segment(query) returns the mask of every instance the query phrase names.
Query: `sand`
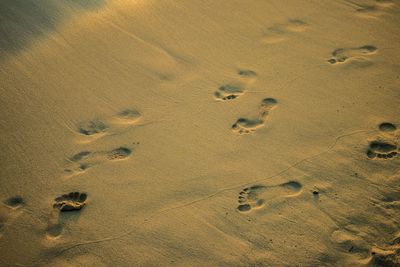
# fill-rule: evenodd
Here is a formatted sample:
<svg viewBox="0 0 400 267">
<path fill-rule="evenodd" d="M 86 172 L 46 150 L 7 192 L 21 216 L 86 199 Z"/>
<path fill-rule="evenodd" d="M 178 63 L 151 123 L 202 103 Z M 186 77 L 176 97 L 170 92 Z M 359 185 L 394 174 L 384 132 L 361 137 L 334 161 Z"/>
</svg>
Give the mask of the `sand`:
<svg viewBox="0 0 400 267">
<path fill-rule="evenodd" d="M 0 229 L 0 266 L 400 266 L 400 153 L 400 1 L 357 0 L 319 1 L 278 0 L 180 1 L 133 0 L 97 1 L 3 0 L 0 4 L 0 104 L 1 108 Z"/>
</svg>

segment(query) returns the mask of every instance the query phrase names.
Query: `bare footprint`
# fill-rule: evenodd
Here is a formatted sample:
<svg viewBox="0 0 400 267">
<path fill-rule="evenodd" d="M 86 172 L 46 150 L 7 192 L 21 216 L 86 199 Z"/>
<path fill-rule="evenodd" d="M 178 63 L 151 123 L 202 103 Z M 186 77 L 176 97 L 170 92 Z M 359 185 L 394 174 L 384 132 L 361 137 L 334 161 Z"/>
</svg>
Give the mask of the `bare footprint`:
<svg viewBox="0 0 400 267">
<path fill-rule="evenodd" d="M 105 119 L 96 119 L 84 122 L 77 125 L 77 131 L 79 135 L 78 142 L 85 143 L 98 139 L 108 134 L 117 133 L 127 127 L 127 126 L 136 124 L 141 118 L 141 114 L 137 110 L 133 109 L 126 109 L 109 118 Z"/>
<path fill-rule="evenodd" d="M 14 196 L 9 198 L 4 201 L 4 204 L 13 209 L 14 209 L 18 208 L 24 204 L 24 199 L 20 196 Z"/>
<path fill-rule="evenodd" d="M 2 236 L 2 232 L 5 226 L 9 223 L 13 216 L 14 211 L 18 209 L 24 204 L 24 200 L 22 197 L 18 196 L 14 196 L 7 199 L 0 203 L 0 237 Z"/>
<path fill-rule="evenodd" d="M 214 96 L 216 100 L 223 100 L 221 101 L 231 100 L 235 99 L 244 94 L 245 90 L 245 89 L 242 85 L 236 84 L 225 84 L 221 86 L 220 86 L 217 91 L 214 92 Z"/>
<path fill-rule="evenodd" d="M 389 0 L 376 0 L 374 1 L 369 1 L 369 3 L 357 3 L 352 1 L 348 1 L 354 6 L 355 12 L 356 10 L 356 15 L 362 18 L 373 19 L 377 19 L 382 16 L 388 13 L 389 10 L 395 6 L 394 2 Z"/>
<path fill-rule="evenodd" d="M 69 176 L 74 176 L 83 173 L 92 167 L 103 163 L 110 162 L 127 159 L 133 152 L 131 148 L 125 147 L 120 147 L 109 151 L 102 151 L 98 152 L 84 151 L 78 153 L 70 157 L 68 160 L 67 166 L 63 171 Z"/>
<path fill-rule="evenodd" d="M 398 130 L 394 124 L 387 122 L 379 124 L 378 128 L 382 134 L 371 141 L 370 142 L 366 154 L 369 159 L 392 159 L 398 157 L 400 154 L 400 148 L 397 139 L 396 135 Z"/>
<path fill-rule="evenodd" d="M 395 144 L 387 142 L 381 141 L 371 141 L 369 145 L 367 152 L 367 154 L 368 158 L 373 159 L 391 159 L 399 156 L 398 148 Z"/>
<path fill-rule="evenodd" d="M 287 39 L 290 35 L 294 33 L 298 33 L 306 31 L 308 24 L 302 20 L 298 19 L 289 19 L 287 22 L 283 23 L 275 24 L 267 28 L 264 34 L 263 41 L 265 43 L 269 44 L 273 44 L 281 42 Z"/>
<path fill-rule="evenodd" d="M 397 127 L 393 124 L 389 122 L 383 122 L 385 123 L 381 123 L 378 127 L 380 131 L 385 132 L 395 132 L 397 129 Z"/>
<path fill-rule="evenodd" d="M 99 120 L 91 120 L 93 121 L 84 122 L 79 125 L 78 128 L 79 133 L 86 136 L 91 136 L 98 135 L 103 133 L 109 128 L 108 125 L 103 122 Z"/>
<path fill-rule="evenodd" d="M 245 93 L 247 87 L 249 86 L 256 80 L 257 74 L 255 71 L 248 69 L 238 69 L 237 73 L 238 77 L 235 78 L 233 82 L 226 83 L 222 85 L 214 92 L 214 96 L 216 100 L 222 101 L 233 100 L 241 96 Z"/>
<path fill-rule="evenodd" d="M 48 238 L 56 238 L 60 236 L 63 230 L 63 220 L 62 216 L 59 212 L 69 212 L 78 211 L 82 209 L 86 205 L 87 195 L 86 193 L 76 192 L 72 192 L 59 196 L 54 199 L 53 208 L 52 212 L 50 214 L 48 224 L 46 231 Z"/>
<path fill-rule="evenodd" d="M 259 114 L 257 118 L 251 119 L 243 118 L 239 118 L 231 127 L 233 131 L 239 134 L 247 134 L 255 132 L 260 127 L 264 126 L 265 122 L 266 121 L 271 110 L 275 108 L 277 104 L 277 100 L 273 98 L 267 98 L 263 99 L 261 104 Z"/>
<path fill-rule="evenodd" d="M 71 211 L 78 210 L 82 209 L 85 205 L 86 204 L 85 202 L 87 198 L 87 194 L 86 193 L 74 192 L 70 192 L 69 194 L 65 194 L 56 198 L 54 204 L 53 203 L 53 208 L 59 209 L 61 211 Z"/>
<path fill-rule="evenodd" d="M 255 71 L 248 69 L 239 69 L 238 71 L 238 75 L 241 77 L 246 79 L 253 78 L 257 77 L 257 73 Z"/>
<path fill-rule="evenodd" d="M 352 60 L 367 60 L 368 58 L 369 57 L 377 52 L 377 48 L 375 46 L 369 45 L 359 47 L 355 48 L 341 48 L 337 49 L 332 52 L 332 57 L 328 60 L 327 61 L 331 64 L 339 64 L 351 61 Z"/>
<path fill-rule="evenodd" d="M 125 124 L 134 124 L 141 119 L 141 115 L 137 110 L 133 109 L 125 109 L 116 115 L 115 117 L 120 123 Z"/>
<path fill-rule="evenodd" d="M 255 185 L 248 187 L 244 188 L 239 194 L 238 200 L 239 204 L 237 208 L 238 212 L 249 212 L 255 209 L 259 209 L 265 206 L 267 201 L 280 197 L 285 197 L 294 196 L 300 194 L 302 187 L 301 183 L 293 181 L 274 186 Z"/>
</svg>

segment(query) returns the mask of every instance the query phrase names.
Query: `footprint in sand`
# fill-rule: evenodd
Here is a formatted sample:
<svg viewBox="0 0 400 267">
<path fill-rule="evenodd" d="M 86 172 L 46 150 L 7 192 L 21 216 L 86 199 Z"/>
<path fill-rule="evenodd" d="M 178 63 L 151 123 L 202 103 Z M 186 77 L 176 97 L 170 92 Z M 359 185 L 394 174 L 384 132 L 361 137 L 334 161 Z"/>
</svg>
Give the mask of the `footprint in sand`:
<svg viewBox="0 0 400 267">
<path fill-rule="evenodd" d="M 46 231 L 48 237 L 55 238 L 59 236 L 62 232 L 63 228 L 63 223 L 64 219 L 65 219 L 61 213 L 77 211 L 81 210 L 86 204 L 87 197 L 87 193 L 75 192 L 71 192 L 60 196 L 54 199 L 53 209 L 49 217 L 48 225 Z"/>
<path fill-rule="evenodd" d="M 369 3 L 364 3 L 364 4 L 352 2 L 350 2 L 354 7 L 357 16 L 364 18 L 373 19 L 377 19 L 382 16 L 388 13 L 389 10 L 395 6 L 394 2 L 389 0 L 377 0 L 373 1 L 369 1 Z"/>
<path fill-rule="evenodd" d="M 24 204 L 24 200 L 22 197 L 18 196 L 14 196 L 7 199 L 0 203 L 0 238 L 1 236 L 4 228 L 13 216 L 13 212 L 18 209 Z"/>
<path fill-rule="evenodd" d="M 214 92 L 214 96 L 216 100 L 223 100 L 221 101 L 231 100 L 235 99 L 244 94 L 245 89 L 242 85 L 236 84 L 225 84 L 221 86 L 220 86 L 217 91 Z"/>
<path fill-rule="evenodd" d="M 223 101 L 227 101 L 235 99 L 239 97 L 245 93 L 246 89 L 250 84 L 254 82 L 257 75 L 258 74 L 254 71 L 247 69 L 239 69 L 237 72 L 238 77 L 237 81 L 226 83 L 222 85 L 214 92 L 214 96 L 216 100 Z"/>
<path fill-rule="evenodd" d="M 369 57 L 377 52 L 377 48 L 375 46 L 369 45 L 359 47 L 355 48 L 341 48 L 337 49 L 332 52 L 332 56 L 331 58 L 327 60 L 330 64 L 339 64 L 347 62 L 354 60 L 362 61 L 364 60 L 368 60 Z"/>
<path fill-rule="evenodd" d="M 275 108 L 277 104 L 277 100 L 273 98 L 266 98 L 262 100 L 262 101 L 258 117 L 253 119 L 241 118 L 238 119 L 231 127 L 233 131 L 238 133 L 239 134 L 247 134 L 255 132 L 258 128 L 262 127 L 265 123 L 271 110 Z"/>
<path fill-rule="evenodd" d="M 274 186 L 255 185 L 248 187 L 244 188 L 239 194 L 238 201 L 239 204 L 237 208 L 238 212 L 249 212 L 255 209 L 259 209 L 265 206 L 266 201 L 274 199 L 278 197 L 285 197 L 294 196 L 300 194 L 302 187 L 301 183 L 293 181 Z"/>
<path fill-rule="evenodd" d="M 86 171 L 90 168 L 97 165 L 107 162 L 112 162 L 127 159 L 133 152 L 131 148 L 125 147 L 121 147 L 108 151 L 93 152 L 89 151 L 83 151 L 76 154 L 72 156 L 68 159 L 68 166 L 64 170 L 65 173 L 71 176 L 77 175 L 82 173 Z"/>
<path fill-rule="evenodd" d="M 399 135 L 397 128 L 394 124 L 387 122 L 379 124 L 378 129 L 380 130 L 380 134 L 374 140 L 370 141 L 366 154 L 369 159 L 392 159 L 398 157 L 400 154 L 400 148 L 398 143 Z"/>
<path fill-rule="evenodd" d="M 333 231 L 330 237 L 333 245 L 340 251 L 346 253 L 354 264 L 358 266 L 361 260 L 368 264 L 364 266 L 374 266 L 378 267 L 395 266 L 400 266 L 400 244 L 396 242 L 396 238 L 389 242 L 380 246 L 376 246 L 374 236 L 377 234 L 371 231 L 373 228 L 360 226 L 360 224 L 354 225 L 350 224 L 345 226 L 340 229 Z"/>
<path fill-rule="evenodd" d="M 70 192 L 69 194 L 65 194 L 56 198 L 55 199 L 54 201 L 53 208 L 59 209 L 61 211 L 70 211 L 79 210 L 84 207 L 86 203 L 85 202 L 87 198 L 87 194 L 86 193 L 74 192 Z"/>
<path fill-rule="evenodd" d="M 119 128 L 124 128 L 127 126 L 136 124 L 141 118 L 141 114 L 137 110 L 133 109 L 126 109 L 111 117 L 104 120 L 98 119 L 94 119 L 89 121 L 83 122 L 77 125 L 77 132 L 79 135 L 78 141 L 83 143 L 92 141 L 108 134 L 118 132 Z"/>
<path fill-rule="evenodd" d="M 263 41 L 265 43 L 269 44 L 273 44 L 281 42 L 287 39 L 291 35 L 295 33 L 298 33 L 306 31 L 308 24 L 302 20 L 298 19 L 290 19 L 287 21 L 288 22 L 275 24 L 267 28 L 264 34 Z"/>
<path fill-rule="evenodd" d="M 108 124 L 107 126 L 104 122 L 97 120 L 94 120 L 90 121 L 82 123 L 78 126 L 78 130 L 80 134 L 87 136 L 92 136 L 99 135 L 103 133 L 105 133 L 108 128 Z"/>
</svg>

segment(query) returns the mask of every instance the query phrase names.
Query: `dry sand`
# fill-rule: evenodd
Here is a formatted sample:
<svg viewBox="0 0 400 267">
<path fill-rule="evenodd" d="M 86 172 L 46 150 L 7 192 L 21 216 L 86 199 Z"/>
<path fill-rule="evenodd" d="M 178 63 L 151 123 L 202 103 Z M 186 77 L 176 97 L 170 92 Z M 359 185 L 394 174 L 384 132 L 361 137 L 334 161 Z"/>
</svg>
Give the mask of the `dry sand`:
<svg viewBox="0 0 400 267">
<path fill-rule="evenodd" d="M 400 143 L 400 1 L 380 0 L 231 0 L 219 1 L 125 0 L 103 1 L 1 0 L 0 5 L 0 92 L 1 96 L 0 241 L 0 266 L 400 266 L 400 165 L 399 147 Z"/>
</svg>

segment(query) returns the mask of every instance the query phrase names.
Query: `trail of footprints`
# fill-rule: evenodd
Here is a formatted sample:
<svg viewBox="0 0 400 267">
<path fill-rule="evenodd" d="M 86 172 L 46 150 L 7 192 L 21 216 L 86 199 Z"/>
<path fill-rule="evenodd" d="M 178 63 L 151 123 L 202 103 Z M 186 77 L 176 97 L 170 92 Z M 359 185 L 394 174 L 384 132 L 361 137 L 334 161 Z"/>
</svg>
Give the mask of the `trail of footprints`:
<svg viewBox="0 0 400 267">
<path fill-rule="evenodd" d="M 276 99 L 272 98 L 264 98 L 261 102 L 259 109 L 258 116 L 254 118 L 241 118 L 237 119 L 235 123 L 230 127 L 234 132 L 240 134 L 247 134 L 255 132 L 256 130 L 264 125 L 270 113 L 270 111 L 274 109 L 278 103 Z M 223 101 L 227 101 L 236 99 L 241 96 L 245 94 L 245 86 L 240 84 L 236 82 L 222 84 L 214 94 L 216 100 Z M 243 80 L 242 84 L 251 84 L 256 79 L 257 75 L 255 71 L 247 69 L 240 69 L 237 73 L 239 77 Z"/>
<path fill-rule="evenodd" d="M 78 143 L 87 143 L 98 139 L 108 134 L 112 134 L 119 130 L 123 130 L 131 125 L 135 125 L 141 118 L 141 114 L 136 109 L 125 109 L 112 117 L 104 120 L 95 119 L 77 124 L 77 134 L 84 139 L 78 139 Z M 69 176 L 74 176 L 85 172 L 96 165 L 128 159 L 133 152 L 132 147 L 121 146 L 119 147 L 105 151 L 94 151 L 84 150 L 73 155 L 67 159 L 67 164 L 63 171 Z M 64 221 L 68 218 L 60 213 L 78 211 L 86 205 L 87 197 L 87 193 L 79 192 L 71 192 L 54 198 L 53 209 L 50 214 L 46 233 L 49 238 L 56 238 L 61 235 L 63 228 Z"/>
<path fill-rule="evenodd" d="M 82 139 L 79 139 L 78 142 L 85 143 L 96 140 L 108 134 L 118 131 L 118 129 L 123 130 L 132 125 L 134 125 L 141 119 L 141 115 L 136 109 L 125 109 L 112 117 L 105 120 L 94 119 L 92 120 L 80 123 L 77 127 L 77 132 Z M 72 176 L 86 172 L 89 168 L 108 161 L 113 161 L 125 159 L 130 156 L 132 152 L 132 148 L 122 146 L 109 151 L 99 151 L 95 152 L 84 150 L 70 157 L 64 171 L 68 175 Z"/>
<path fill-rule="evenodd" d="M 258 184 L 243 188 L 238 195 L 238 202 L 237 211 L 241 213 L 245 213 L 260 209 L 266 206 L 269 200 L 299 195 L 302 191 L 302 184 L 296 181 L 290 181 L 288 182 L 273 186 L 267 186 Z M 400 154 L 400 145 L 399 147 L 400 132 L 395 124 L 388 122 L 383 122 L 378 127 L 380 134 L 370 142 L 366 154 L 369 159 L 380 160 L 387 160 L 397 158 Z M 374 257 L 374 261 L 387 260 L 392 260 L 392 258 L 377 254 Z"/>
<path fill-rule="evenodd" d="M 290 181 L 278 185 L 270 186 L 258 184 L 243 188 L 239 193 L 237 211 L 241 213 L 247 213 L 264 207 L 272 200 L 282 198 L 293 197 L 301 194 L 303 185 L 295 181 Z M 88 143 L 110 134 L 124 130 L 128 127 L 137 123 L 141 119 L 141 115 L 136 109 L 126 109 L 105 120 L 95 119 L 77 124 L 76 132 L 80 143 Z M 72 176 L 83 173 L 92 167 L 104 163 L 127 159 L 132 153 L 132 147 L 121 146 L 108 151 L 92 151 L 84 150 L 69 157 L 67 165 L 64 170 L 67 174 Z M 88 197 L 87 193 L 81 192 L 71 192 L 54 198 L 52 213 L 50 214 L 46 233 L 51 238 L 57 238 L 62 233 L 64 218 L 62 214 L 79 211 L 86 206 Z M 376 160 L 383 159 L 393 159 L 400 154 L 398 142 L 399 134 L 396 126 L 391 123 L 383 123 L 378 127 L 382 135 L 370 142 L 366 153 L 368 158 Z M 249 69 L 238 69 L 237 78 L 220 85 L 214 93 L 215 100 L 225 102 L 235 100 L 243 96 L 257 78 L 257 73 Z M 264 126 L 272 111 L 277 106 L 278 102 L 275 98 L 268 97 L 263 99 L 260 104 L 257 117 L 251 118 L 239 118 L 231 127 L 232 131 L 238 134 L 247 134 L 255 132 L 259 128 Z M 284 23 L 274 24 L 266 29 L 263 41 L 268 44 L 278 43 L 284 41 L 292 34 L 303 32 L 307 30 L 308 24 L 301 19 L 290 19 Z M 367 60 L 377 52 L 377 47 L 370 45 L 366 45 L 358 47 L 335 49 L 331 54 L 331 58 L 327 60 L 331 65 L 341 64 L 356 60 Z M 17 195 L 2 202 L 0 206 L 0 238 L 2 230 L 12 216 L 13 211 L 24 205 L 24 200 Z M 376 1 L 375 5 L 371 6 L 358 5 L 357 12 L 362 13 L 372 13 L 391 7 L 391 3 Z"/>
</svg>

